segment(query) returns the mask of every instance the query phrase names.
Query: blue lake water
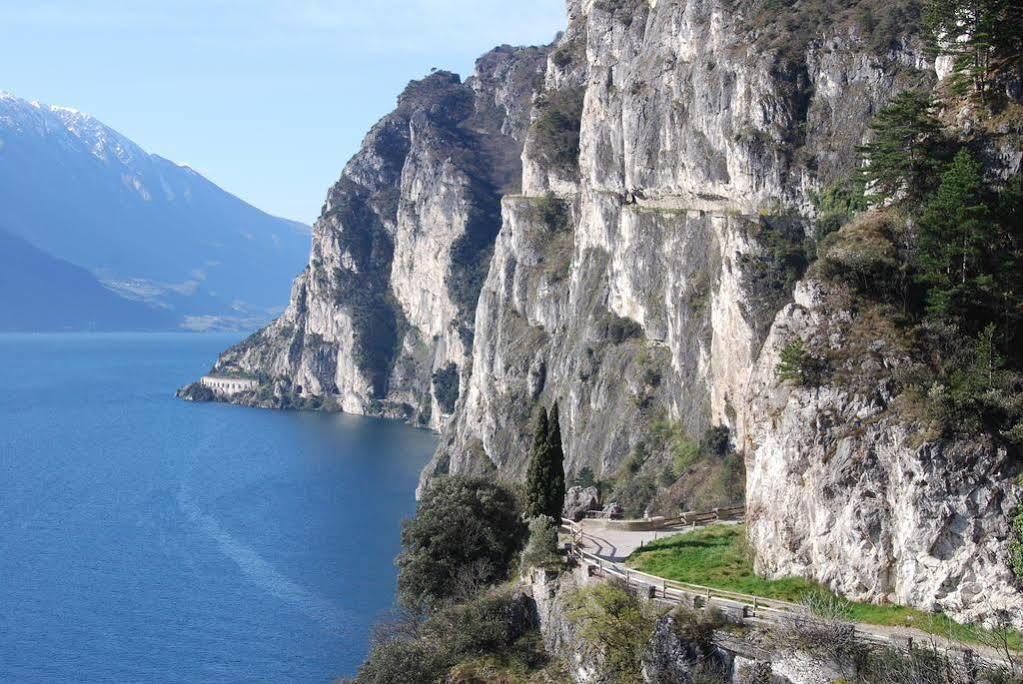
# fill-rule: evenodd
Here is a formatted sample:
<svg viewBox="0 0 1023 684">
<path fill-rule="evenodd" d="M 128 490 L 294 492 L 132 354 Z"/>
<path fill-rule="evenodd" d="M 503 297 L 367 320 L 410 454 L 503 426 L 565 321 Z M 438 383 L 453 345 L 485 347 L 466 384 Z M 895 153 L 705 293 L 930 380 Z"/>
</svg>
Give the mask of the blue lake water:
<svg viewBox="0 0 1023 684">
<path fill-rule="evenodd" d="M 435 444 L 433 435 L 398 424 L 346 416 L 270 411 L 183 402 L 173 396 L 174 389 L 201 374 L 234 338 L 218 335 L 0 335 L 0 682 L 324 682 L 353 673 L 365 654 L 372 623 L 392 605 L 400 521 L 413 513 L 415 480 Z"/>
</svg>

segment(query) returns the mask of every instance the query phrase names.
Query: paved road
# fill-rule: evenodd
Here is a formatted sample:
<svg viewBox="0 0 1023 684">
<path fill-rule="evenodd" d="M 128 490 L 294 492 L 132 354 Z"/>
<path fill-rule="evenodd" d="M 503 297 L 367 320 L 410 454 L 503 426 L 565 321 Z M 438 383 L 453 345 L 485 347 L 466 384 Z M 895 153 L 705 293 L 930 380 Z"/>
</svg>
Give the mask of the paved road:
<svg viewBox="0 0 1023 684">
<path fill-rule="evenodd" d="M 583 550 L 613 563 L 621 563 L 637 549 L 657 539 L 692 532 L 694 527 L 684 527 L 655 531 L 632 531 L 604 528 L 600 520 L 585 520 L 579 523 L 583 534 L 580 540 Z M 910 627 L 899 627 L 857 623 L 856 627 L 862 632 L 887 637 L 897 636 L 903 638 L 912 637 L 917 644 L 933 646 L 939 648 L 968 648 L 992 662 L 1008 663 L 1000 651 L 987 645 L 961 643 Z M 715 524 L 740 524 L 741 521 L 723 521 Z M 625 566 L 617 566 L 623 570 Z"/>
<path fill-rule="evenodd" d="M 583 542 L 585 550 L 607 560 L 615 562 L 622 562 L 636 550 L 655 540 L 692 531 L 692 527 L 683 527 L 654 531 L 631 531 L 615 529 L 604 529 L 603 521 L 591 519 L 581 521 L 580 525 L 584 533 Z M 722 522 L 716 524 L 738 524 L 739 521 Z"/>
</svg>

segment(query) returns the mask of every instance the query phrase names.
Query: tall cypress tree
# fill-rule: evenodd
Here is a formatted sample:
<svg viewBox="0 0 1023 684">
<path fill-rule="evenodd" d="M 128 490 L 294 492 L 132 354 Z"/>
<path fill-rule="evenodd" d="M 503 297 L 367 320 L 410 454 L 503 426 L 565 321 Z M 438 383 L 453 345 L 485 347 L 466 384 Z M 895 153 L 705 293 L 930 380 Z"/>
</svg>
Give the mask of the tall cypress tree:
<svg viewBox="0 0 1023 684">
<path fill-rule="evenodd" d="M 550 453 L 551 465 L 550 469 L 551 477 L 548 484 L 548 510 L 547 514 L 556 520 L 560 521 L 564 504 L 566 486 L 564 468 L 564 454 L 560 426 L 558 405 L 555 401 L 552 407 L 549 419 L 548 444 Z"/>
<path fill-rule="evenodd" d="M 537 421 L 527 474 L 526 507 L 526 513 L 529 518 L 548 513 L 547 494 L 551 463 L 550 445 L 548 437 L 549 429 L 548 417 L 545 409 L 541 407 Z"/>
</svg>

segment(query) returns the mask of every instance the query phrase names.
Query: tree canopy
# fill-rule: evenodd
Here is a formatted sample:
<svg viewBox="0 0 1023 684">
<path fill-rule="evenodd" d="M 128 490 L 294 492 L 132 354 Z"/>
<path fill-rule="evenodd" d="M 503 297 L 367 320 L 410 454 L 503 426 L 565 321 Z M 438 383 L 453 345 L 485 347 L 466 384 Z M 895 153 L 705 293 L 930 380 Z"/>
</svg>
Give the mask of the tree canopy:
<svg viewBox="0 0 1023 684">
<path fill-rule="evenodd" d="M 879 112 L 870 126 L 873 134 L 872 140 L 860 149 L 865 161 L 862 172 L 867 187 L 878 203 L 899 199 L 914 201 L 924 197 L 933 186 L 933 180 L 942 163 L 942 150 L 943 144 L 940 125 L 932 113 L 933 106 L 929 95 L 910 91 L 906 91 L 896 96 L 891 103 Z"/>
<path fill-rule="evenodd" d="M 419 504 L 416 516 L 403 524 L 401 538 L 403 549 L 396 562 L 399 570 L 398 598 L 405 607 L 418 612 L 429 611 L 471 595 L 479 588 L 506 579 L 524 540 L 527 529 L 521 518 L 521 509 L 515 495 L 507 488 L 489 480 L 450 475 L 431 483 Z"/>
<path fill-rule="evenodd" d="M 953 58 L 953 67 L 960 83 L 971 85 L 975 93 L 983 100 L 989 100 L 996 78 L 1018 69 L 1023 61 L 1023 4 L 1016 0 L 929 0 L 923 17 L 936 52 Z"/>
</svg>

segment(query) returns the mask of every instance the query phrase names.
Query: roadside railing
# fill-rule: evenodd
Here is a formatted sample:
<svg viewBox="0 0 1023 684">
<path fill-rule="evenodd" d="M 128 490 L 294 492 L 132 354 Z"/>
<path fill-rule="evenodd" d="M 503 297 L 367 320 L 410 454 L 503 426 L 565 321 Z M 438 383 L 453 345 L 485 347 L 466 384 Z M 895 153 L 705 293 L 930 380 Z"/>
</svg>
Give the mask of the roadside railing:
<svg viewBox="0 0 1023 684">
<path fill-rule="evenodd" d="M 583 566 L 589 577 L 616 578 L 624 581 L 627 587 L 639 590 L 646 598 L 700 610 L 713 607 L 740 621 L 776 625 L 790 623 L 805 615 L 807 608 L 801 604 L 751 595 L 658 577 L 601 557 L 584 549 L 584 540 L 588 535 L 580 524 L 564 517 L 561 526 L 569 531 L 571 538 L 569 554 Z M 855 636 L 859 640 L 877 645 L 899 648 L 912 648 L 914 641 L 912 636 L 890 634 L 871 629 L 871 625 L 858 622 L 855 626 Z M 671 520 L 685 520 L 684 526 L 704 526 L 732 518 L 722 518 L 722 512 L 734 516 L 741 506 L 694 514 L 688 513 Z M 1002 669 L 1011 665 L 1007 660 L 988 658 L 963 645 L 951 645 L 950 650 L 957 651 L 965 663 Z"/>
</svg>

